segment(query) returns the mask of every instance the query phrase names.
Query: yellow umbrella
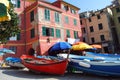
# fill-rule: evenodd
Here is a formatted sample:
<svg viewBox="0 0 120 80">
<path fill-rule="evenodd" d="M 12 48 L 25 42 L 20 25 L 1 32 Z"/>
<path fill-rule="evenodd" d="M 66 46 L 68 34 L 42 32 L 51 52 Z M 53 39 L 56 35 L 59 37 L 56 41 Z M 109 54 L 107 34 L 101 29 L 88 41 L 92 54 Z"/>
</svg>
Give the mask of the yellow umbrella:
<svg viewBox="0 0 120 80">
<path fill-rule="evenodd" d="M 9 6 L 10 8 L 9 1 L 7 0 L 0 0 L 0 22 L 7 21 L 11 20 L 11 17 L 8 12 Z"/>
<path fill-rule="evenodd" d="M 82 42 L 78 42 L 78 43 L 73 44 L 72 49 L 73 50 L 77 51 L 80 50 L 90 49 L 93 48 L 93 47 L 86 43 Z"/>
</svg>

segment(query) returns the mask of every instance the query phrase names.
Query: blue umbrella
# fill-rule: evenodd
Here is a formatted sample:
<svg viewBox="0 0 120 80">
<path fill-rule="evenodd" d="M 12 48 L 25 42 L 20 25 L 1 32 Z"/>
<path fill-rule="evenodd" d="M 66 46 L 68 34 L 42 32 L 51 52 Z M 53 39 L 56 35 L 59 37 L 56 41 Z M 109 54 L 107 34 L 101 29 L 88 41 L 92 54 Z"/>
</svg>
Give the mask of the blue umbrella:
<svg viewBox="0 0 120 80">
<path fill-rule="evenodd" d="M 66 50 L 71 48 L 71 45 L 69 43 L 65 42 L 58 42 L 56 43 L 51 47 L 49 51 L 52 52 L 53 51 L 62 50 Z"/>
<path fill-rule="evenodd" d="M 15 52 L 9 49 L 5 48 L 1 48 L 0 51 L 0 55 L 3 55 L 7 53 L 14 54 L 15 54 Z"/>
</svg>

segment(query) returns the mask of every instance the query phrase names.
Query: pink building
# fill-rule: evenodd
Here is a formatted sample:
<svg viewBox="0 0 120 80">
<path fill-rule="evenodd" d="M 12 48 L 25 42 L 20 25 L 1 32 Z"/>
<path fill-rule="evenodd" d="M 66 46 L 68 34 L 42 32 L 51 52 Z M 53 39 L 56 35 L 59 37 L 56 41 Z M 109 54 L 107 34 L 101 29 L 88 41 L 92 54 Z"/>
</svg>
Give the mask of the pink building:
<svg viewBox="0 0 120 80">
<path fill-rule="evenodd" d="M 11 0 L 11 2 L 13 2 L 16 7 L 15 10 L 18 14 L 20 19 L 20 23 L 19 26 L 21 29 L 21 30 L 20 34 L 16 35 L 15 37 L 9 38 L 9 42 L 6 44 L 1 46 L 11 49 L 16 52 L 15 56 L 19 57 L 23 54 L 29 54 L 32 48 L 33 49 L 38 52 L 37 53 L 37 54 L 42 55 L 46 55 L 49 48 L 55 43 L 61 41 L 65 41 L 69 39 L 69 41 L 71 40 L 75 40 L 72 42 L 81 38 L 81 29 L 79 17 L 78 10 L 79 12 L 79 8 L 62 0 L 58 0 L 52 3 L 42 1 L 28 2 L 29 0 L 24 2 L 24 0 L 17 0 L 15 1 Z"/>
</svg>

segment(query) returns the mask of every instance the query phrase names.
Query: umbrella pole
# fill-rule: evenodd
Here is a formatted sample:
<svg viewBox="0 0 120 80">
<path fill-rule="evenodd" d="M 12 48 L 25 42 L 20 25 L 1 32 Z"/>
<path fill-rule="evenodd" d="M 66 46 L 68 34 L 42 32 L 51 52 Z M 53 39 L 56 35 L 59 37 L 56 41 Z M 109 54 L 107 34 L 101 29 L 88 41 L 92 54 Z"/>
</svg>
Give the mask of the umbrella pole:
<svg viewBox="0 0 120 80">
<path fill-rule="evenodd" d="M 68 59 L 69 58 L 70 50 L 69 48 L 67 55 L 68 53 L 67 58 Z"/>
</svg>

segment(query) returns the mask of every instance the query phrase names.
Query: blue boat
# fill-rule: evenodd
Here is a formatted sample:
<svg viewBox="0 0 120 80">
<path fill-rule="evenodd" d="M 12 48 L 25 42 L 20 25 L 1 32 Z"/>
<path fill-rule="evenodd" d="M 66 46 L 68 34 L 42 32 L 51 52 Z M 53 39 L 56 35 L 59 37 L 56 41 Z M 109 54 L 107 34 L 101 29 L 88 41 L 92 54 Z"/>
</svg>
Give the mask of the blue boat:
<svg viewBox="0 0 120 80">
<path fill-rule="evenodd" d="M 85 59 L 84 60 L 76 59 L 70 59 L 69 66 L 68 65 L 68 70 L 73 69 L 77 71 L 82 71 L 84 73 L 88 73 L 97 75 L 108 76 L 120 76 L 120 61 L 93 61 Z"/>
<path fill-rule="evenodd" d="M 118 61 L 116 60 L 120 61 L 120 57 L 109 57 L 105 56 L 107 57 L 103 56 L 94 56 L 96 55 L 88 56 L 84 56 L 72 54 L 69 54 L 69 59 L 77 59 L 81 60 L 85 59 L 94 60 L 99 60 L 104 61 L 102 60 L 111 61 Z M 67 54 L 63 53 L 64 54 L 57 54 L 58 57 L 67 58 Z M 85 54 L 89 53 L 91 52 L 88 52 Z"/>
<path fill-rule="evenodd" d="M 23 61 L 19 58 L 13 57 L 8 57 L 5 59 L 5 63 L 9 66 L 13 68 L 24 68 L 24 66 L 21 62 Z"/>
<path fill-rule="evenodd" d="M 106 53 L 98 53 L 90 52 L 86 52 L 86 56 L 93 57 L 100 57 L 109 58 L 113 58 L 111 59 L 116 58 L 119 60 L 120 58 L 120 54 L 112 54 L 108 53 L 110 54 Z"/>
</svg>

